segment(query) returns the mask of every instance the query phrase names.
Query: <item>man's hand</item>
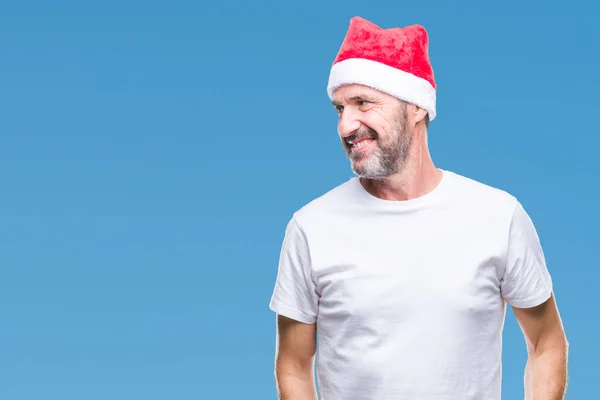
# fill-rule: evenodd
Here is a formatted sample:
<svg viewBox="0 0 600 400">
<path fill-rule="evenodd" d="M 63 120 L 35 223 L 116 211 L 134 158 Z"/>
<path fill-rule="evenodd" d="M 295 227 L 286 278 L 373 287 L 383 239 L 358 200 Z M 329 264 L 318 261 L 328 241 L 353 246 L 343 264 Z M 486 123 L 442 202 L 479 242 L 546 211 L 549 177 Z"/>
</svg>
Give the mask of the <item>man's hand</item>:
<svg viewBox="0 0 600 400">
<path fill-rule="evenodd" d="M 317 400 L 316 388 L 314 377 L 314 357 L 316 353 L 316 324 L 306 324 L 278 315 L 277 320 L 277 341 L 275 365 L 275 376 L 279 400 Z"/>
<path fill-rule="evenodd" d="M 525 337 L 528 353 L 528 359 L 525 374 L 525 400 L 563 400 L 565 395 L 567 384 L 567 376 L 568 344 L 559 314 L 554 295 L 544 303 L 531 309 L 512 308 Z"/>
</svg>

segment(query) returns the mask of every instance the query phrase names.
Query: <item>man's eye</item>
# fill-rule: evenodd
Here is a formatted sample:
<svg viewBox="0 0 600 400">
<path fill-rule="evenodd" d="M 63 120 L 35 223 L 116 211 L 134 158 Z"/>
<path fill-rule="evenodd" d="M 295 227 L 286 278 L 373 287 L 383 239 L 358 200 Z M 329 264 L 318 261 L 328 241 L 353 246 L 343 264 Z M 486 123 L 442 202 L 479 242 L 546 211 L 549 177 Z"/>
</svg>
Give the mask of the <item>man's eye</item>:
<svg viewBox="0 0 600 400">
<path fill-rule="evenodd" d="M 339 105 L 336 105 L 338 106 L 335 106 L 336 111 L 341 114 L 343 110 L 343 106 Z"/>
</svg>

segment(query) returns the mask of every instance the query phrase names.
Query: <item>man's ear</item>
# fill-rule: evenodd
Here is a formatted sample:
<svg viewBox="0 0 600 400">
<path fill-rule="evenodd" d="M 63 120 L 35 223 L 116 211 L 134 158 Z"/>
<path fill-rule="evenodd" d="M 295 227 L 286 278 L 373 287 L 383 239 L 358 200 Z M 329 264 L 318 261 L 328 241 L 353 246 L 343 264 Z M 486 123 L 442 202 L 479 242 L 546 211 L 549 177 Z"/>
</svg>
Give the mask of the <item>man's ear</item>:
<svg viewBox="0 0 600 400">
<path fill-rule="evenodd" d="M 411 104 L 410 104 L 408 108 L 409 118 L 413 123 L 415 125 L 416 125 L 422 121 L 426 118 L 428 111 L 418 106 Z"/>
</svg>

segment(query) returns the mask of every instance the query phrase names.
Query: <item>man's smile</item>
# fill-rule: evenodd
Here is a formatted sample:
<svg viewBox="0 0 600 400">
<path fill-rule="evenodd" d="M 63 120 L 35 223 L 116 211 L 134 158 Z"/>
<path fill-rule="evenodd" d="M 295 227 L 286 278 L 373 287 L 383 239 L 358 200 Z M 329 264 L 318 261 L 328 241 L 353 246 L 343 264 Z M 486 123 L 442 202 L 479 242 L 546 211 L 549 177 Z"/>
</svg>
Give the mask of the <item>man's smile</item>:
<svg viewBox="0 0 600 400">
<path fill-rule="evenodd" d="M 360 139 L 346 141 L 351 151 L 355 153 L 363 152 L 365 150 L 372 144 L 376 142 L 377 141 L 373 138 L 364 138 Z"/>
</svg>

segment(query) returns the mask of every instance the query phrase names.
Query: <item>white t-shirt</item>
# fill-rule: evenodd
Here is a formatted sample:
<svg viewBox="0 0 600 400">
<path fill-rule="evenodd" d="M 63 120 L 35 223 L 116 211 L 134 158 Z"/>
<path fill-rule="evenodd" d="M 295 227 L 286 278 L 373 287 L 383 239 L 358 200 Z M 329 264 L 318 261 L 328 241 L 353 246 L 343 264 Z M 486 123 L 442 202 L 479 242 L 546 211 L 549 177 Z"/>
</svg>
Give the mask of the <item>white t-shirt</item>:
<svg viewBox="0 0 600 400">
<path fill-rule="evenodd" d="M 370 195 L 355 177 L 326 193 L 295 212 L 286 229 L 274 291 L 269 308 L 277 313 L 305 323 L 317 323 L 318 346 L 316 367 L 320 400 L 470 400 L 501 400 L 501 371 L 502 333 L 507 303 L 517 307 L 531 307 L 541 304 L 551 296 L 552 284 L 535 228 L 519 202 L 510 194 L 449 171 L 444 171 L 442 182 L 427 195 L 407 201 L 386 201 Z"/>
</svg>

